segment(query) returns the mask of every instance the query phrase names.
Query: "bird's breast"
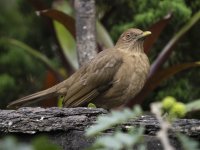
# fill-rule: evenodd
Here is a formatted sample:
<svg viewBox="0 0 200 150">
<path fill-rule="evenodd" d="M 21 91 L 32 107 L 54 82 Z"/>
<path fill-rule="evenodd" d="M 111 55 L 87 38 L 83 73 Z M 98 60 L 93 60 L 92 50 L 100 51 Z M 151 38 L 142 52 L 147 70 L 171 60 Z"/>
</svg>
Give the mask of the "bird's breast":
<svg viewBox="0 0 200 150">
<path fill-rule="evenodd" d="M 146 55 L 144 54 L 138 54 L 134 55 L 127 55 L 123 57 L 123 62 L 121 66 L 118 71 L 114 77 L 113 82 L 113 87 L 108 91 L 107 96 L 114 97 L 118 97 L 115 99 L 118 99 L 119 103 L 124 103 L 125 100 L 128 100 L 134 97 L 142 88 L 143 87 L 147 77 L 147 75 L 149 71 L 149 61 Z"/>
<path fill-rule="evenodd" d="M 107 91 L 101 97 L 96 100 L 95 99 L 95 104 L 97 104 L 97 106 L 108 108 L 112 108 L 117 107 L 123 104 L 128 100 L 132 99 L 142 88 L 143 87 L 147 77 L 148 71 L 149 73 L 149 61 L 146 55 L 144 54 L 138 54 L 134 55 L 124 55 L 123 57 L 123 61 L 121 65 L 116 73 L 113 78 L 112 85 L 112 87 Z"/>
<path fill-rule="evenodd" d="M 128 89 L 126 92 L 127 92 L 127 99 L 130 99 L 134 97 L 143 87 L 147 78 L 147 76 L 149 72 L 149 67 L 150 67 L 148 58 L 147 57 L 145 54 L 135 54 L 137 55 L 133 55 L 131 59 L 127 61 L 127 64 L 132 64 L 128 66 L 130 67 L 126 67 L 130 69 L 129 74 L 128 81 L 126 82 L 129 82 Z"/>
</svg>

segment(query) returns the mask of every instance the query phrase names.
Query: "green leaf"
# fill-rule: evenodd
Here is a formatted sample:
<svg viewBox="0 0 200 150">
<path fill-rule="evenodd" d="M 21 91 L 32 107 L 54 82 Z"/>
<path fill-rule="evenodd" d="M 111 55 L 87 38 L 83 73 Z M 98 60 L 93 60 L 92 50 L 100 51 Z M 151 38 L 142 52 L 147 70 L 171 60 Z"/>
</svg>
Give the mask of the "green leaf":
<svg viewBox="0 0 200 150">
<path fill-rule="evenodd" d="M 73 67 L 73 68 L 78 69 L 78 62 L 76 50 L 76 45 L 75 40 L 71 35 L 67 29 L 66 31 L 66 29 L 63 25 L 58 22 L 54 21 L 54 23 L 53 21 L 55 29 L 57 37 L 57 38 L 63 51 L 65 55 L 65 56 Z"/>
<path fill-rule="evenodd" d="M 144 132 L 144 128 L 142 127 L 138 128 L 133 128 L 135 129 L 127 133 L 125 133 L 121 131 L 115 131 L 114 134 L 102 136 L 98 138 L 95 142 L 92 147 L 98 149 L 109 149 L 122 150 L 120 149 L 132 150 L 132 149 L 134 145 L 143 143 L 142 137 Z"/>
<path fill-rule="evenodd" d="M 31 144 L 23 143 L 18 141 L 15 137 L 11 136 L 7 136 L 2 139 L 0 139 L 0 150 L 61 150 L 61 148 L 60 147 L 49 140 L 48 139 L 47 137 L 43 136 L 41 136 L 34 138 Z"/>
<path fill-rule="evenodd" d="M 39 137 L 38 137 L 33 140 L 32 144 L 35 150 L 61 150 L 61 148 L 57 145 L 52 143 L 47 137 L 43 136 Z"/>
<path fill-rule="evenodd" d="M 149 76 L 152 77 L 164 63 L 169 57 L 175 45 L 189 30 L 190 29 L 199 21 L 200 17 L 200 11 L 198 11 L 198 12 L 194 14 L 192 18 L 188 21 L 188 23 L 183 26 L 171 39 L 165 46 L 162 51 L 156 59 L 151 66 L 151 70 L 150 71 Z"/>
<path fill-rule="evenodd" d="M 196 100 L 186 104 L 186 108 L 187 112 L 195 111 L 200 110 L 200 99 Z"/>
<path fill-rule="evenodd" d="M 57 70 L 56 71 L 55 67 L 51 61 L 51 60 L 48 59 L 45 55 L 41 53 L 37 50 L 22 42 L 15 39 L 9 38 L 1 38 L 0 41 L 5 44 L 11 46 L 9 45 L 14 46 L 15 46 L 20 48 L 29 54 L 37 59 L 41 62 L 49 69 L 55 73 L 56 75 L 60 75 L 61 76 Z"/>
<path fill-rule="evenodd" d="M 120 150 L 124 147 L 122 145 L 119 141 L 119 140 L 110 136 L 106 136 L 98 138 L 96 142 L 95 143 L 96 147 L 97 146 L 103 147 L 103 149 L 107 149 Z"/>
<path fill-rule="evenodd" d="M 124 146 L 125 144 L 125 147 L 130 148 L 134 146 L 132 145 L 134 145 L 140 141 L 142 134 L 144 130 L 143 128 L 138 128 L 134 130 L 136 131 L 135 132 L 125 133 L 121 132 L 117 132 L 114 137 L 120 141 Z"/>
<path fill-rule="evenodd" d="M 196 100 L 186 104 L 186 116 L 190 118 L 198 118 L 199 120 L 200 116 L 200 99 L 199 99 L 197 100 Z"/>
<path fill-rule="evenodd" d="M 157 87 L 160 83 L 176 74 L 184 70 L 194 67 L 199 67 L 200 65 L 200 61 L 197 62 L 185 63 L 172 66 L 172 67 L 167 68 L 160 71 L 159 71 L 151 77 L 149 78 L 141 92 L 132 100 L 127 104 L 131 106 L 136 102 L 141 102 L 145 97 L 146 96 Z"/>
<path fill-rule="evenodd" d="M 103 116 L 99 116 L 97 119 L 96 124 L 92 126 L 86 130 L 86 135 L 89 136 L 93 136 L 99 133 L 112 127 L 113 126 L 123 123 L 127 121 L 131 118 L 135 118 L 140 115 L 141 115 L 142 111 L 140 107 L 139 106 L 135 106 L 133 110 L 127 109 L 122 110 L 124 111 L 111 111 L 111 113 Z"/>
<path fill-rule="evenodd" d="M 159 72 L 158 71 L 160 68 L 165 62 L 169 57 L 175 45 L 189 30 L 190 29 L 199 21 L 200 17 L 200 11 L 198 11 L 198 12 L 194 14 L 187 24 L 186 24 L 176 33 L 166 45 L 151 66 L 149 77 L 145 85 L 141 91 L 136 95 L 136 97 L 127 103 L 128 106 L 132 106 L 137 103 L 141 104 L 144 100 L 147 95 L 152 91 L 165 79 L 185 69 L 192 67 L 199 66 L 199 62 L 189 63 L 177 65 L 167 69 L 165 69 Z M 177 68 L 178 70 L 176 71 L 175 69 Z"/>
<path fill-rule="evenodd" d="M 181 143 L 181 145 L 183 149 L 184 150 L 199 150 L 198 146 L 199 148 L 199 143 L 198 142 L 191 139 L 183 134 L 179 134 L 181 133 L 177 134 L 178 139 Z"/>
<path fill-rule="evenodd" d="M 63 12 L 62 13 L 62 8 L 60 7 L 58 8 L 61 8 L 61 11 L 54 9 L 50 9 L 39 11 L 37 11 L 37 14 L 43 16 L 45 16 L 51 18 L 51 19 L 56 21 L 60 23 L 65 26 L 65 27 L 71 34 L 75 39 L 75 22 L 74 18 L 67 14 Z"/>
<path fill-rule="evenodd" d="M 78 69 L 78 62 L 76 50 L 75 37 L 75 21 L 73 17 L 72 16 L 72 12 L 71 7 L 69 3 L 64 1 L 62 2 L 58 1 L 60 2 L 54 2 L 54 8 L 56 9 L 50 9 L 41 11 L 37 11 L 37 12 L 39 15 L 48 17 L 54 20 L 53 22 L 56 35 L 60 45 L 65 55 L 65 56 L 69 61 L 72 66 L 76 69 Z M 113 42 L 111 38 L 106 30 L 102 24 L 101 24 L 98 20 L 96 24 L 97 28 L 97 40 L 100 45 L 104 48 L 108 48 L 113 47 Z"/>
<path fill-rule="evenodd" d="M 53 20 L 54 30 L 60 45 L 63 51 L 65 57 L 73 67 L 74 69 L 78 69 L 78 59 L 76 51 L 75 35 L 75 21 L 73 17 L 70 15 L 72 15 L 72 11 L 70 5 L 69 7 L 69 3 L 65 1 L 61 2 L 54 2 L 54 8 L 56 9 L 47 9 L 49 10 L 38 11 L 38 14 L 44 16 L 51 18 Z"/>
<path fill-rule="evenodd" d="M 11 136 L 7 136 L 2 139 L 0 139 L 0 150 L 34 150 L 33 146 L 25 143 L 19 143 L 15 137 Z"/>
<path fill-rule="evenodd" d="M 67 1 L 54 1 L 53 6 L 53 8 L 57 10 L 57 11 L 61 13 L 56 15 L 62 18 L 60 19 L 61 20 L 57 19 L 54 22 L 54 26 L 57 37 L 57 38 L 64 53 L 69 62 L 73 67 L 74 69 L 78 69 L 79 68 L 78 59 L 76 48 L 76 44 L 75 39 L 76 39 L 75 26 L 75 21 L 73 11 L 74 11 L 72 5 Z M 59 22 L 56 22 L 57 21 Z"/>
<path fill-rule="evenodd" d="M 110 48 L 114 46 L 113 42 L 109 34 L 103 25 L 98 21 L 96 21 L 97 38 L 98 45 L 99 44 L 104 48 L 102 49 L 106 48 Z"/>
<path fill-rule="evenodd" d="M 149 80 L 151 84 L 150 85 L 151 90 L 152 90 L 164 80 L 184 70 L 194 67 L 199 67 L 200 65 L 200 61 L 196 62 L 186 63 L 175 65 L 166 69 L 164 69 L 155 74 L 150 80 Z"/>
</svg>

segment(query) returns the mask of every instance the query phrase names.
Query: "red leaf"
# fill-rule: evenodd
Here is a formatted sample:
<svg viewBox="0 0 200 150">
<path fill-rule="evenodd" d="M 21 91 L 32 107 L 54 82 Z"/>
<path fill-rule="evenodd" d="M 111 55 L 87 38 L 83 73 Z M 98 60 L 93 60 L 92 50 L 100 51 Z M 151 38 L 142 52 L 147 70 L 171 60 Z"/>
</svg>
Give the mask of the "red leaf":
<svg viewBox="0 0 200 150">
<path fill-rule="evenodd" d="M 195 13 L 191 19 L 175 34 L 165 46 L 161 52 L 151 66 L 151 71 L 150 69 L 149 77 L 152 77 L 160 68 L 168 59 L 170 55 L 174 49 L 175 46 L 178 41 L 190 30 L 193 26 L 194 25 L 200 20 L 200 11 L 196 13 Z"/>
<path fill-rule="evenodd" d="M 47 73 L 45 79 L 43 88 L 46 89 L 51 87 L 55 85 L 59 82 L 56 76 L 51 71 L 47 71 Z M 47 99 L 43 101 L 40 102 L 41 106 L 44 107 L 51 107 L 55 106 L 53 107 L 57 106 L 58 99 L 56 98 L 51 98 Z"/>
<path fill-rule="evenodd" d="M 160 35 L 170 21 L 171 21 L 172 17 L 172 13 L 168 13 L 167 15 L 160 20 L 154 24 L 149 28 L 149 31 L 153 32 L 152 33 L 145 41 L 144 45 L 144 49 L 145 53 L 148 53 L 150 49 L 151 49 L 153 45 L 157 40 Z"/>
<path fill-rule="evenodd" d="M 155 75 L 155 79 L 160 80 L 159 77 L 157 76 L 161 73 L 157 73 L 160 68 L 166 61 L 169 57 L 171 53 L 174 49 L 174 47 L 176 44 L 193 26 L 194 25 L 199 21 L 200 17 L 200 11 L 197 11 L 188 22 L 175 34 L 165 46 L 161 52 L 151 66 L 150 73 L 149 72 L 149 77 L 147 80 L 147 82 L 142 90 L 135 98 L 130 101 L 129 101 L 127 105 L 131 107 L 132 106 L 139 103 L 141 104 L 144 100 L 145 97 L 159 85 L 158 83 L 154 83 L 154 77 Z M 160 83 L 162 81 L 159 81 L 159 82 Z"/>
<path fill-rule="evenodd" d="M 75 22 L 74 18 L 73 18 L 70 16 L 58 10 L 52 9 L 46 9 L 48 10 L 37 11 L 37 12 L 39 15 L 48 17 L 57 21 L 64 25 L 67 29 L 73 36 L 74 38 L 76 37 L 75 32 Z"/>
<path fill-rule="evenodd" d="M 127 105 L 129 106 L 133 106 L 135 104 L 141 104 L 146 96 L 158 86 L 161 82 L 178 73 L 189 68 L 200 66 L 200 62 L 193 62 L 191 63 L 187 63 L 175 65 L 166 69 L 164 69 L 160 71 L 158 71 L 155 75 L 150 78 L 149 79 L 142 90 L 133 100 L 129 101 Z"/>
</svg>

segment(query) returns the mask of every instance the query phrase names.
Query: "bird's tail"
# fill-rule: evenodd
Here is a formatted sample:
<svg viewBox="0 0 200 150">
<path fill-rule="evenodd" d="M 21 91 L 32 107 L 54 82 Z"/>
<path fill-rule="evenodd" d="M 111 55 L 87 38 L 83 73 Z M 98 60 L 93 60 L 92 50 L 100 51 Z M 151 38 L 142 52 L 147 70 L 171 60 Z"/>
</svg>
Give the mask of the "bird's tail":
<svg viewBox="0 0 200 150">
<path fill-rule="evenodd" d="M 54 86 L 50 88 L 36 93 L 26 96 L 10 103 L 7 107 L 10 108 L 17 108 L 21 106 L 25 106 L 35 102 L 43 100 L 47 98 L 52 97 L 58 96 L 57 92 L 56 91 L 56 86 Z"/>
</svg>

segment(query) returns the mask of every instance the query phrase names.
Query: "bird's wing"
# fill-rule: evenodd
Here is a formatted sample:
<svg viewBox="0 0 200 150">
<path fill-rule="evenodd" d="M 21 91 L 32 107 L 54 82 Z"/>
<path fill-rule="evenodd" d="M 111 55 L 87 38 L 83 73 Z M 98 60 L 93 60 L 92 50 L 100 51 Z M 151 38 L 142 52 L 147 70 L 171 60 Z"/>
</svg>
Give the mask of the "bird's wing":
<svg viewBox="0 0 200 150">
<path fill-rule="evenodd" d="M 65 107 L 74 107 L 82 105 L 94 99 L 102 93 L 109 89 L 112 85 L 112 81 L 114 76 L 118 70 L 122 63 L 122 57 L 117 51 L 111 50 L 110 51 L 106 50 L 102 52 L 101 52 L 97 57 L 85 66 L 85 70 L 81 77 L 75 79 L 73 83 L 69 88 L 65 97 L 63 103 Z"/>
</svg>

